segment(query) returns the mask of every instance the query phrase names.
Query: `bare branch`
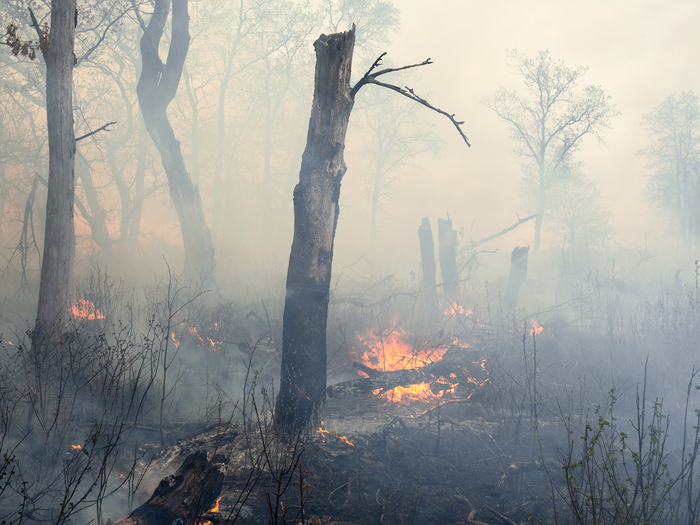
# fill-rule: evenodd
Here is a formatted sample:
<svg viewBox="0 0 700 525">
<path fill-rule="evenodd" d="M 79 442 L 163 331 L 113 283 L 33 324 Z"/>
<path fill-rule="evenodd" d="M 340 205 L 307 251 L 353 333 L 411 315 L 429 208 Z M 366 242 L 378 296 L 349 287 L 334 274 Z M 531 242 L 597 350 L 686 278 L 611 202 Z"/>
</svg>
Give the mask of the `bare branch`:
<svg viewBox="0 0 700 525">
<path fill-rule="evenodd" d="M 432 105 L 426 100 L 415 94 L 415 93 L 412 89 L 407 87 L 401 88 L 397 86 L 379 81 L 374 78 L 372 75 L 367 82 L 368 83 L 375 84 L 385 88 L 393 90 L 414 101 L 419 103 L 432 110 L 447 117 L 453 124 L 456 128 L 466 144 L 470 147 L 471 145 L 468 139 L 462 130 L 460 125 L 464 124 L 464 121 L 458 121 L 454 118 L 454 114 L 450 114 Z M 418 64 L 415 66 L 422 65 L 424 64 Z M 414 66 L 406 66 L 409 67 L 416 67 Z"/>
<path fill-rule="evenodd" d="M 28 7 L 32 23 L 32 25 L 34 28 L 37 34 L 40 41 L 42 40 L 42 34 L 40 26 L 38 21 L 31 7 Z"/>
<path fill-rule="evenodd" d="M 369 83 L 373 83 L 374 79 L 379 76 L 389 73 L 432 64 L 430 57 L 421 63 L 404 66 L 397 68 L 387 68 L 379 71 L 374 74 L 370 74 L 380 63 L 383 58 L 387 53 L 385 52 L 378 57 L 362 78 L 351 90 L 351 97 L 354 97 L 361 87 Z"/>
<path fill-rule="evenodd" d="M 97 129 L 86 134 L 76 138 L 75 141 L 77 142 L 84 139 L 89 137 L 99 132 L 104 130 L 107 131 L 112 131 L 108 129 L 107 130 L 108 126 L 118 123 L 115 121 L 106 124 Z"/>
<path fill-rule="evenodd" d="M 468 250 L 473 249 L 478 246 L 503 235 L 516 228 L 522 224 L 536 217 L 538 214 L 534 214 L 527 217 L 520 219 L 514 224 L 504 229 L 497 233 L 482 239 L 462 248 L 457 251 L 457 255 L 461 254 Z"/>
</svg>

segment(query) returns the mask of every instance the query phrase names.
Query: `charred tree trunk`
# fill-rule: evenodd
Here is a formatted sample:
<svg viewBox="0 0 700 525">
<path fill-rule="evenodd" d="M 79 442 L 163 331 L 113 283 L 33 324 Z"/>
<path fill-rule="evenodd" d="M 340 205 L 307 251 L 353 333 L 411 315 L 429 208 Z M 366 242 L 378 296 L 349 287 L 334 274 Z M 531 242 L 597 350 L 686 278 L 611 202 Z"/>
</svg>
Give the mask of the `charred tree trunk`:
<svg viewBox="0 0 700 525">
<path fill-rule="evenodd" d="M 197 520 L 213 506 L 221 492 L 225 475 L 221 465 L 208 461 L 206 452 L 198 451 L 186 458 L 176 473 L 161 480 L 150 499 L 127 516 L 115 521 L 113 525 L 171 525 L 180 521 L 184 524 L 204 523 L 205 519 Z"/>
<path fill-rule="evenodd" d="M 213 269 L 214 252 L 210 231 L 206 223 L 198 187 L 194 185 L 185 165 L 179 142 L 176 138 L 167 116 L 167 107 L 176 94 L 188 49 L 190 37 L 188 31 L 189 23 L 188 0 L 172 0 L 172 36 L 166 64 L 161 61 L 158 50 L 170 9 L 170 0 L 156 0 L 153 14 L 147 26 L 142 27 L 144 33 L 140 42 L 143 66 L 137 87 L 137 93 L 145 125 L 159 152 L 169 185 L 171 197 L 180 222 L 185 256 L 184 270 L 187 276 L 194 277 L 198 274 L 209 275 Z"/>
<path fill-rule="evenodd" d="M 425 216 L 419 228 L 418 233 L 420 244 L 422 267 L 422 284 L 423 292 L 425 297 L 426 309 L 429 315 L 434 315 L 438 307 L 438 301 L 436 284 L 436 266 L 433 235 L 429 219 Z"/>
<path fill-rule="evenodd" d="M 350 31 L 331 35 L 322 35 L 314 43 L 316 54 L 315 87 L 306 146 L 302 159 L 299 181 L 294 190 L 294 232 L 287 278 L 285 306 L 283 318 L 283 347 L 281 383 L 276 409 L 277 423 L 289 428 L 302 428 L 314 425 L 323 402 L 326 385 L 326 329 L 334 239 L 339 212 L 339 199 L 341 180 L 347 169 L 343 158 L 345 137 L 354 99 L 351 93 L 350 79 L 355 33 L 354 26 Z"/>
<path fill-rule="evenodd" d="M 515 308 L 520 288 L 527 278 L 527 267 L 529 247 L 515 247 L 511 256 L 511 266 L 509 278 L 504 298 L 505 305 Z"/>
<path fill-rule="evenodd" d="M 439 254 L 442 282 L 443 282 L 443 293 L 451 304 L 459 302 L 459 280 L 456 259 L 457 233 L 452 227 L 452 222 L 449 218 L 445 220 L 438 218 Z"/>
<path fill-rule="evenodd" d="M 72 96 L 74 56 L 76 0 L 53 0 L 51 4 L 51 22 L 48 46 L 43 53 L 46 64 L 46 98 L 49 159 L 48 195 L 46 209 L 46 224 L 35 335 L 41 340 L 51 334 L 58 335 L 67 316 L 72 258 L 71 242 L 73 234 L 75 143 Z"/>
</svg>

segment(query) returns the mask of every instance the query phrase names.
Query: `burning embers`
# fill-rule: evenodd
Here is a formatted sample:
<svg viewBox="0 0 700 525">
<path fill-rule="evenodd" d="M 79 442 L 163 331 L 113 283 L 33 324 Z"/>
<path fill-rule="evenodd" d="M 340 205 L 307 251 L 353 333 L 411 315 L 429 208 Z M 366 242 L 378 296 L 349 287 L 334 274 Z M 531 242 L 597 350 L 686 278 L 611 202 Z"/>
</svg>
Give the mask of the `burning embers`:
<svg viewBox="0 0 700 525">
<path fill-rule="evenodd" d="M 380 396 L 387 402 L 405 404 L 415 402 L 435 403 L 445 400 L 465 400 L 470 398 L 475 390 L 488 382 L 488 372 L 486 368 L 486 358 L 478 355 L 469 345 L 454 338 L 445 345 L 438 347 L 417 344 L 418 339 L 395 327 L 387 333 L 372 331 L 358 337 L 364 348 L 356 349 L 354 357 L 358 360 L 353 364 L 362 378 L 330 386 L 327 391 L 330 397 L 370 394 Z"/>
<path fill-rule="evenodd" d="M 80 299 L 71 305 L 71 313 L 75 319 L 88 320 L 96 320 L 105 319 L 105 316 L 96 307 L 93 302 L 85 299 Z"/>
</svg>

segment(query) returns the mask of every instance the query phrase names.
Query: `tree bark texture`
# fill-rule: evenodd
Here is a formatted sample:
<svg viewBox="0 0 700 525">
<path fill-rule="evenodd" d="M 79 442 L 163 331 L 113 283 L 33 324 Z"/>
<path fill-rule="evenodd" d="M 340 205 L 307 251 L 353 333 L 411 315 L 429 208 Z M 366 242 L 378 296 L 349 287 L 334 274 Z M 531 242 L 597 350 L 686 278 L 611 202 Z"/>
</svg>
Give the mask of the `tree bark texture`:
<svg viewBox="0 0 700 525">
<path fill-rule="evenodd" d="M 436 275 L 437 271 L 435 258 L 434 241 L 431 226 L 429 219 L 424 217 L 418 231 L 420 245 L 422 266 L 422 284 L 423 292 L 425 297 L 426 309 L 429 315 L 434 315 L 438 307 L 438 301 L 436 284 Z"/>
<path fill-rule="evenodd" d="M 140 41 L 143 67 L 137 87 L 137 93 L 145 125 L 159 152 L 168 181 L 172 200 L 180 222 L 185 256 L 184 267 L 185 275 L 193 277 L 199 274 L 209 275 L 213 269 L 214 252 L 210 231 L 206 223 L 198 187 L 194 185 L 185 165 L 180 146 L 167 116 L 167 107 L 175 96 L 181 78 L 190 40 L 188 29 L 189 25 L 188 0 L 172 0 L 172 36 L 166 63 L 161 62 L 158 50 L 170 9 L 170 0 L 156 0 L 153 14 Z"/>
<path fill-rule="evenodd" d="M 515 247 L 511 256 L 511 266 L 509 278 L 504 298 L 505 305 L 515 308 L 520 288 L 527 278 L 527 269 L 529 246 L 527 247 Z"/>
<path fill-rule="evenodd" d="M 185 525 L 206 522 L 197 519 L 213 507 L 222 490 L 222 485 L 225 475 L 223 465 L 208 461 L 206 451 L 198 451 L 187 457 L 176 473 L 161 480 L 150 499 L 127 516 L 115 521 L 113 525 L 171 525 L 180 520 Z"/>
<path fill-rule="evenodd" d="M 452 227 L 452 219 L 438 219 L 439 255 L 441 274 L 443 285 L 443 293 L 451 304 L 459 302 L 459 280 L 456 259 L 457 233 Z"/>
<path fill-rule="evenodd" d="M 281 383 L 276 409 L 277 422 L 288 429 L 314 426 L 320 414 L 326 387 L 326 330 L 334 239 L 339 212 L 339 197 L 342 178 L 346 171 L 343 155 L 347 128 L 354 100 L 351 94 L 350 79 L 355 33 L 354 26 L 350 31 L 331 35 L 322 35 L 313 43 L 316 53 L 315 86 L 306 147 L 302 157 L 299 180 L 294 190 L 294 232 L 287 278 L 285 306 L 283 320 L 283 347 Z"/>
<path fill-rule="evenodd" d="M 45 235 L 36 323 L 36 335 L 41 339 L 51 334 L 58 335 L 68 312 L 72 256 L 71 244 L 73 233 L 75 145 L 72 92 L 74 60 L 75 24 L 76 0 L 53 0 L 51 4 L 51 15 L 49 45 L 43 53 L 46 64 L 46 98 L 49 151 L 49 169 Z"/>
</svg>

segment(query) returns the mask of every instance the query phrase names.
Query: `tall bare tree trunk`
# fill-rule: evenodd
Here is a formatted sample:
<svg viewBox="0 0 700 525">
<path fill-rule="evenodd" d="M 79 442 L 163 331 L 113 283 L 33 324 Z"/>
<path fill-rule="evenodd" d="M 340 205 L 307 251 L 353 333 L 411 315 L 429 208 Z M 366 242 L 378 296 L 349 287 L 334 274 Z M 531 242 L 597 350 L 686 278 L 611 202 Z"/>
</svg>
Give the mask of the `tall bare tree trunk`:
<svg viewBox="0 0 700 525">
<path fill-rule="evenodd" d="M 158 50 L 170 9 L 170 0 L 156 0 L 153 14 L 147 26 L 142 27 L 144 33 L 140 42 L 143 66 L 137 89 L 138 98 L 146 127 L 158 150 L 168 179 L 171 197 L 179 219 L 183 240 L 185 259 L 184 269 L 186 275 L 193 277 L 199 274 L 209 275 L 213 269 L 214 252 L 210 231 L 206 223 L 198 187 L 194 185 L 185 165 L 180 146 L 167 117 L 167 107 L 176 95 L 190 41 L 189 30 L 188 0 L 172 0 L 172 36 L 166 63 L 161 62 Z"/>
<path fill-rule="evenodd" d="M 283 320 L 283 351 L 281 385 L 276 408 L 277 423 L 291 428 L 301 428 L 316 424 L 323 402 L 326 385 L 326 329 L 334 238 L 339 214 L 339 199 L 341 180 L 346 171 L 343 155 L 347 128 L 354 101 L 351 92 L 350 79 L 355 33 L 354 26 L 350 31 L 331 35 L 322 35 L 314 44 L 316 54 L 315 87 L 306 147 L 302 159 L 299 181 L 294 191 L 294 232 L 287 278 L 285 306 Z"/>
<path fill-rule="evenodd" d="M 49 44 L 43 53 L 47 71 L 46 92 L 47 122 L 49 149 L 48 195 L 46 209 L 46 224 L 36 324 L 36 335 L 40 341 L 51 334 L 58 335 L 67 316 L 72 257 L 71 244 L 73 233 L 75 144 L 72 96 L 73 79 L 76 0 L 52 0 L 51 5 L 51 16 Z"/>
</svg>

